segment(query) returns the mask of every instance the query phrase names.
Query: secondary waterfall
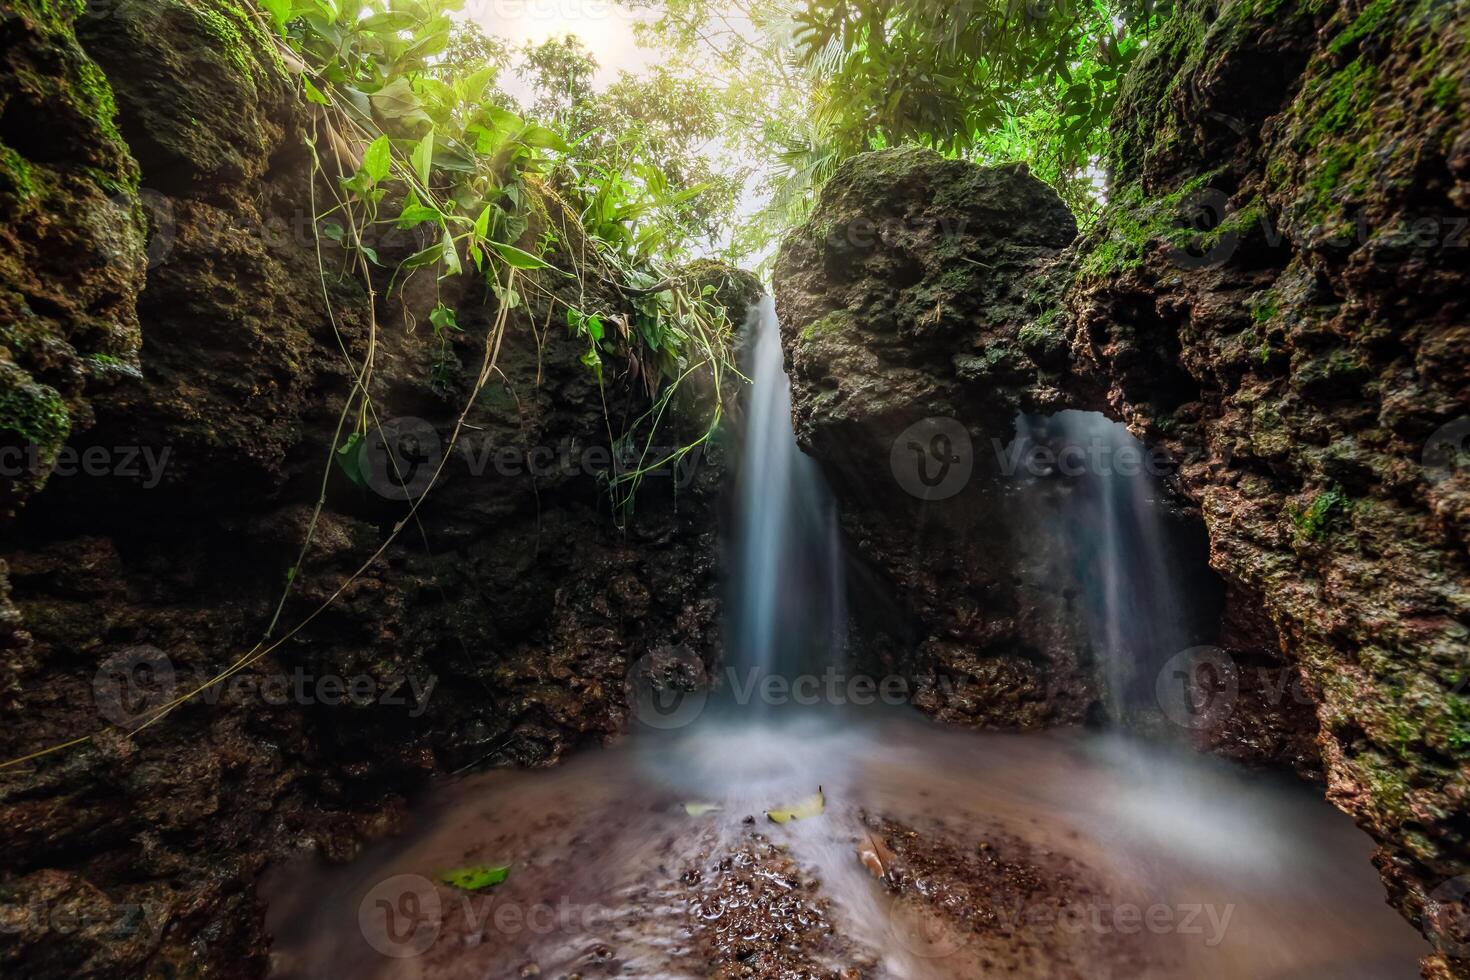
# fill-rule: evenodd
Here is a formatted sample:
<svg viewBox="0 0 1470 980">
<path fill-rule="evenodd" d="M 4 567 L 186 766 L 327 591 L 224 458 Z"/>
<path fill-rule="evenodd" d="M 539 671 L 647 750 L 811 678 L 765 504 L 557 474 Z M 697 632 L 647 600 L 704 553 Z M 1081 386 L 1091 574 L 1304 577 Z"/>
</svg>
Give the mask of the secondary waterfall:
<svg viewBox="0 0 1470 980">
<path fill-rule="evenodd" d="M 1188 593 L 1180 571 L 1189 565 L 1180 554 L 1182 543 L 1169 533 L 1158 463 L 1124 426 L 1096 413 L 1068 411 L 1046 419 L 1021 419 L 1018 431 L 1022 440 L 1045 442 L 1053 452 L 1056 479 L 1064 480 L 1070 489 L 1061 507 L 1059 527 L 1071 558 L 1073 576 L 1083 600 L 1111 717 L 1123 724 L 1155 709 L 1157 673 L 1174 655 L 1210 638 L 1195 624 L 1201 610 L 1211 612 L 1208 597 Z"/>
<path fill-rule="evenodd" d="M 274 980 L 350 976 L 384 980 L 452 980 L 538 976 L 861 976 L 881 980 L 961 980 L 1002 974 L 1024 980 L 1081 976 L 1103 980 L 1236 980 L 1247 977 L 1413 980 L 1424 946 L 1419 936 L 1383 903 L 1367 837 L 1307 788 L 1247 774 L 1174 745 L 1077 731 L 1007 735 L 941 729 L 905 711 L 815 713 L 771 721 L 758 694 L 715 718 L 703 716 L 704 692 L 692 692 L 689 709 L 614 747 L 585 751 L 553 771 L 494 771 L 440 783 L 401 837 L 381 842 L 349 866 L 307 861 L 278 869 L 266 887 Z M 744 448 L 731 541 L 729 662 L 737 684 L 762 673 L 790 681 L 843 649 L 843 583 L 835 511 L 816 466 L 797 450 L 774 308 L 767 299 L 753 324 Z M 1124 430 L 1097 417 L 1071 413 L 1022 428 L 1050 445 L 1082 448 L 1082 470 L 1061 459 L 1049 532 L 1066 535 L 1118 705 L 1131 706 L 1153 661 L 1187 639 L 1181 592 L 1155 481 L 1118 464 L 1119 449 L 1137 447 Z M 899 893 L 895 878 L 875 875 L 875 836 L 910 851 L 917 886 Z M 447 886 L 443 869 L 504 866 L 504 881 L 481 893 Z M 768 816 L 815 794 L 822 806 L 793 822 Z"/>
<path fill-rule="evenodd" d="M 788 679 L 794 674 L 818 671 L 829 665 L 844 643 L 845 613 L 836 509 L 815 462 L 800 451 L 793 433 L 791 385 L 786 373 L 774 300 L 766 296 L 754 311 L 748 328 L 747 371 L 754 384 L 748 393 L 743 449 L 737 481 L 738 511 L 731 543 L 730 622 L 731 643 L 726 661 L 742 681 L 778 673 Z"/>
</svg>

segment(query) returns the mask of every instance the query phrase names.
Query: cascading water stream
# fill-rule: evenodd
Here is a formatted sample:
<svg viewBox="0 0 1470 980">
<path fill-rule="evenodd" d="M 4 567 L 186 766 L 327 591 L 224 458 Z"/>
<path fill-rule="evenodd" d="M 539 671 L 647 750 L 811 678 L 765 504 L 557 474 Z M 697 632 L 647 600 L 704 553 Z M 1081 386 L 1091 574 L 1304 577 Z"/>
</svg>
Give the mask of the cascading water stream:
<svg viewBox="0 0 1470 980">
<path fill-rule="evenodd" d="M 523 977 L 859 976 L 876 980 L 966 980 L 979 976 L 1105 980 L 1316 980 L 1412 980 L 1425 944 L 1384 902 L 1365 836 L 1312 792 L 1243 775 L 1224 763 L 1145 743 L 1128 743 L 1125 760 L 1078 733 L 988 734 L 946 731 L 903 712 L 802 716 L 771 724 L 756 700 L 715 718 L 690 717 L 683 731 L 658 731 L 569 760 L 552 772 L 490 772 L 447 783 L 417 805 L 411 829 L 344 867 L 282 867 L 265 887 L 275 980 L 351 975 L 376 980 L 496 980 Z M 784 675 L 829 665 L 843 647 L 843 579 L 836 513 L 816 467 L 796 446 L 774 307 L 767 299 L 753 325 L 752 376 L 731 560 L 731 664 L 737 671 Z M 1173 563 L 1149 481 L 1100 470 L 1077 475 L 1061 521 L 1085 581 L 1115 705 L 1130 705 L 1138 668 L 1183 640 L 1169 621 L 1180 606 Z M 916 877 L 880 880 L 856 847 L 873 840 L 875 821 L 892 821 L 894 845 L 910 850 Z M 1065 443 L 1120 447 L 1127 434 L 1093 417 L 1042 421 Z M 489 894 L 467 894 L 432 880 L 438 869 L 506 865 L 509 876 Z M 821 786 L 823 809 L 797 822 L 776 823 L 761 815 L 805 797 Z"/>
<path fill-rule="evenodd" d="M 1124 426 L 1097 414 L 1069 410 L 1027 427 L 1044 427 L 1055 442 L 1060 475 L 1071 484 L 1071 493 L 1063 511 L 1063 528 L 1073 560 L 1074 573 L 1084 596 L 1094 644 L 1102 659 L 1102 675 L 1112 717 L 1123 725 L 1155 707 L 1157 672 L 1173 656 L 1206 639 L 1191 622 L 1193 608 L 1203 604 L 1201 597 L 1186 594 L 1181 557 L 1167 530 L 1162 490 L 1146 449 Z"/>
<path fill-rule="evenodd" d="M 725 660 L 740 680 L 823 670 L 841 650 L 846 615 L 836 510 L 816 463 L 800 451 L 793 434 L 791 385 L 786 373 L 774 300 L 765 297 L 754 311 L 746 334 L 754 338 L 748 349 L 748 370 L 754 384 L 748 394 L 743 450 L 737 481 L 739 505 L 731 548 L 733 573 L 730 584 L 732 646 Z"/>
</svg>

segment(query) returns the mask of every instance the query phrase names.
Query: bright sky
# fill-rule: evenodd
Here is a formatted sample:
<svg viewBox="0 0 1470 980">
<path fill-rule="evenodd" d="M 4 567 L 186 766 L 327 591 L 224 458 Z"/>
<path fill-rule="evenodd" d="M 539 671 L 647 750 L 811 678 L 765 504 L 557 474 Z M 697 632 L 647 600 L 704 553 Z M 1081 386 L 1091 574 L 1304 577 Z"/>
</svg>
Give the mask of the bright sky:
<svg viewBox="0 0 1470 980">
<path fill-rule="evenodd" d="M 487 33 L 508 40 L 518 49 L 527 42 L 538 44 L 553 37 L 574 34 L 591 50 L 600 67 L 596 82 L 599 88 L 615 80 L 621 70 L 637 71 L 653 63 L 658 53 L 638 47 L 633 24 L 648 17 L 648 11 L 634 11 L 609 0 L 465 0 L 464 9 L 456 16 L 474 21 Z M 526 94 L 517 78 L 505 77 L 501 83 L 510 94 L 520 97 Z"/>
</svg>

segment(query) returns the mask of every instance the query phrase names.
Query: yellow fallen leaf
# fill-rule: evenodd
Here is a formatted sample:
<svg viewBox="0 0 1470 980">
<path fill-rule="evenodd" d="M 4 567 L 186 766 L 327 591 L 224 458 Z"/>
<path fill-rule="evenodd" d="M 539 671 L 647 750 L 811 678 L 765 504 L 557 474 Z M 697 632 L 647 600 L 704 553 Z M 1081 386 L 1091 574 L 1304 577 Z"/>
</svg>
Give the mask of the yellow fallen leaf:
<svg viewBox="0 0 1470 980">
<path fill-rule="evenodd" d="M 825 807 L 825 798 L 824 793 L 820 787 L 817 794 L 791 807 L 771 810 L 766 813 L 768 819 L 777 824 L 783 824 L 794 821 L 813 817 L 823 814 Z"/>
<path fill-rule="evenodd" d="M 684 802 L 683 807 L 687 815 L 691 817 L 699 817 L 710 813 L 719 812 L 723 810 L 722 806 L 718 804 L 702 802 Z"/>
</svg>

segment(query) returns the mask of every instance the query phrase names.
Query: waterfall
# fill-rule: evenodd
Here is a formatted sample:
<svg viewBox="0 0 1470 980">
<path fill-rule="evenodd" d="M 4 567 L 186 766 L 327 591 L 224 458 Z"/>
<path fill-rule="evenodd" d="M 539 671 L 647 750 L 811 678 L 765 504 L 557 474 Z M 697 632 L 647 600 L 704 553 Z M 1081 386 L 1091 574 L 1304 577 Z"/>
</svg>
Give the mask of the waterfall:
<svg viewBox="0 0 1470 980">
<path fill-rule="evenodd" d="M 731 546 L 731 619 L 730 670 L 746 681 L 775 674 L 791 679 L 795 674 L 820 671 L 830 664 L 844 640 L 846 613 L 836 507 L 815 462 L 799 450 L 793 431 L 791 385 L 786 373 L 774 300 L 767 296 L 752 313 L 746 369 L 754 384 L 747 394 L 743 451 L 737 478 L 738 507 Z"/>
<path fill-rule="evenodd" d="M 1058 477 L 1068 482 L 1071 491 L 1063 508 L 1062 526 L 1101 662 L 1101 673 L 1113 717 L 1121 723 L 1154 708 L 1156 677 L 1166 661 L 1195 644 L 1192 607 L 1202 605 L 1187 591 L 1181 577 L 1182 562 L 1169 533 L 1158 468 L 1142 445 L 1122 425 L 1097 414 L 1069 410 L 1045 421 L 1032 420 L 1029 426 L 1047 431 L 1056 453 Z"/>
</svg>

